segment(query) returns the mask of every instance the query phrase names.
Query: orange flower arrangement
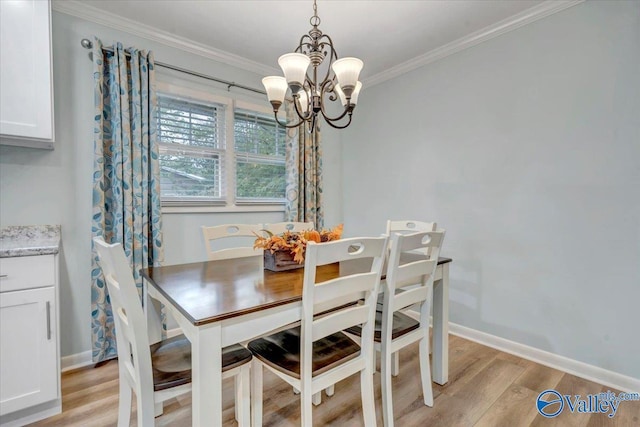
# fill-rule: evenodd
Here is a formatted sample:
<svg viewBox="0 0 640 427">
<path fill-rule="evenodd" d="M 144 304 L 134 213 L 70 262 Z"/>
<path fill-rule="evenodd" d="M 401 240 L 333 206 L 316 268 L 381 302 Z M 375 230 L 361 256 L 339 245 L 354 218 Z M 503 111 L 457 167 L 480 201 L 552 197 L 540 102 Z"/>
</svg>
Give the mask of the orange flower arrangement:
<svg viewBox="0 0 640 427">
<path fill-rule="evenodd" d="M 319 232 L 315 230 L 307 230 L 300 232 L 293 232 L 287 231 L 279 235 L 275 235 L 267 230 L 264 230 L 268 237 L 257 236 L 254 244 L 254 248 L 268 250 L 272 253 L 279 251 L 289 251 L 293 256 L 293 260 L 300 264 L 304 263 L 304 258 L 307 242 L 312 241 L 318 243 L 332 241 L 340 239 L 343 231 L 343 224 L 341 224 L 330 230 L 323 229 Z"/>
</svg>

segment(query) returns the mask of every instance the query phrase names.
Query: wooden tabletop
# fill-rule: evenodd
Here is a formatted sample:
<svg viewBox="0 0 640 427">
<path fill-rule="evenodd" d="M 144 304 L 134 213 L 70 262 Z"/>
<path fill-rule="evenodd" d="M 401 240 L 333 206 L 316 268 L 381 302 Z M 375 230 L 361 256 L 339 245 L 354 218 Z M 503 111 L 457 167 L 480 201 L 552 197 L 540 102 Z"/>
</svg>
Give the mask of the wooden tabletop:
<svg viewBox="0 0 640 427">
<path fill-rule="evenodd" d="M 202 262 L 159 267 L 150 267 L 141 271 L 144 278 L 180 311 L 188 319 L 196 326 L 300 301 L 302 297 L 303 268 L 281 272 L 273 272 L 260 268 L 261 264 L 253 257 L 227 260 Z M 317 282 L 329 280 L 339 276 L 339 264 L 331 264 L 317 268 Z M 439 258 L 439 264 L 451 262 L 450 258 Z"/>
</svg>

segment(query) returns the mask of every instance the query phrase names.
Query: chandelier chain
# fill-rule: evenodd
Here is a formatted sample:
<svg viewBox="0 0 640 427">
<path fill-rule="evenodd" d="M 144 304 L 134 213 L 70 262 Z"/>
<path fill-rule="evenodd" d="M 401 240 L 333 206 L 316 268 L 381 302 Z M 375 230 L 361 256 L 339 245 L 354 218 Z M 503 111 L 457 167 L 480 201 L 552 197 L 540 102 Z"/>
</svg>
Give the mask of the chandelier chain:
<svg viewBox="0 0 640 427">
<path fill-rule="evenodd" d="M 309 21 L 312 26 L 316 27 L 320 25 L 321 21 L 318 15 L 317 14 L 317 7 L 316 0 L 314 0 L 313 8 L 314 12 L 314 14 L 310 19 L 310 21 Z"/>
</svg>

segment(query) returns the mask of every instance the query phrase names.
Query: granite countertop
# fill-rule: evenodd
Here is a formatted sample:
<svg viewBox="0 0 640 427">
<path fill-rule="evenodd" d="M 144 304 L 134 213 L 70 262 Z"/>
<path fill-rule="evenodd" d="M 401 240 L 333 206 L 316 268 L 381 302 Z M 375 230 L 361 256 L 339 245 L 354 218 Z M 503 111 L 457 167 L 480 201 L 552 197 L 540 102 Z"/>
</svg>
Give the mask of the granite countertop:
<svg viewBox="0 0 640 427">
<path fill-rule="evenodd" d="M 0 258 L 55 254 L 59 253 L 60 243 L 61 229 L 60 225 L 35 225 L 33 226 L 11 226 L 0 229 Z"/>
</svg>

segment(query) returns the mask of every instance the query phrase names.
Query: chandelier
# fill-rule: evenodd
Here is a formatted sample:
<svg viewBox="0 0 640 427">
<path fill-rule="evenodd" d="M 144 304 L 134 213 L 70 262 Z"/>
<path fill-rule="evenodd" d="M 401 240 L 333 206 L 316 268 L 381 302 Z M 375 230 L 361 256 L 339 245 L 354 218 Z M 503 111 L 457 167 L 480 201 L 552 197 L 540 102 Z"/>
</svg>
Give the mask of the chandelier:
<svg viewBox="0 0 640 427">
<path fill-rule="evenodd" d="M 285 76 L 270 76 L 263 78 L 262 82 L 266 90 L 268 99 L 273 107 L 275 119 L 282 126 L 289 128 L 297 127 L 306 122 L 309 126 L 309 131 L 313 132 L 318 116 L 321 115 L 330 126 L 341 130 L 349 126 L 362 84 L 358 79 L 363 63 L 360 59 L 349 57 L 338 59 L 332 40 L 318 28 L 321 21 L 317 14 L 316 0 L 313 2 L 314 15 L 310 19 L 311 29 L 308 34 L 303 35 L 298 46 L 294 52 L 283 55 L 277 60 Z M 287 88 L 292 93 L 294 109 L 299 119 L 295 124 L 288 125 L 279 121 L 277 113 L 287 94 Z M 343 111 L 332 117 L 325 107 L 331 102 L 336 102 L 339 98 Z"/>
</svg>

